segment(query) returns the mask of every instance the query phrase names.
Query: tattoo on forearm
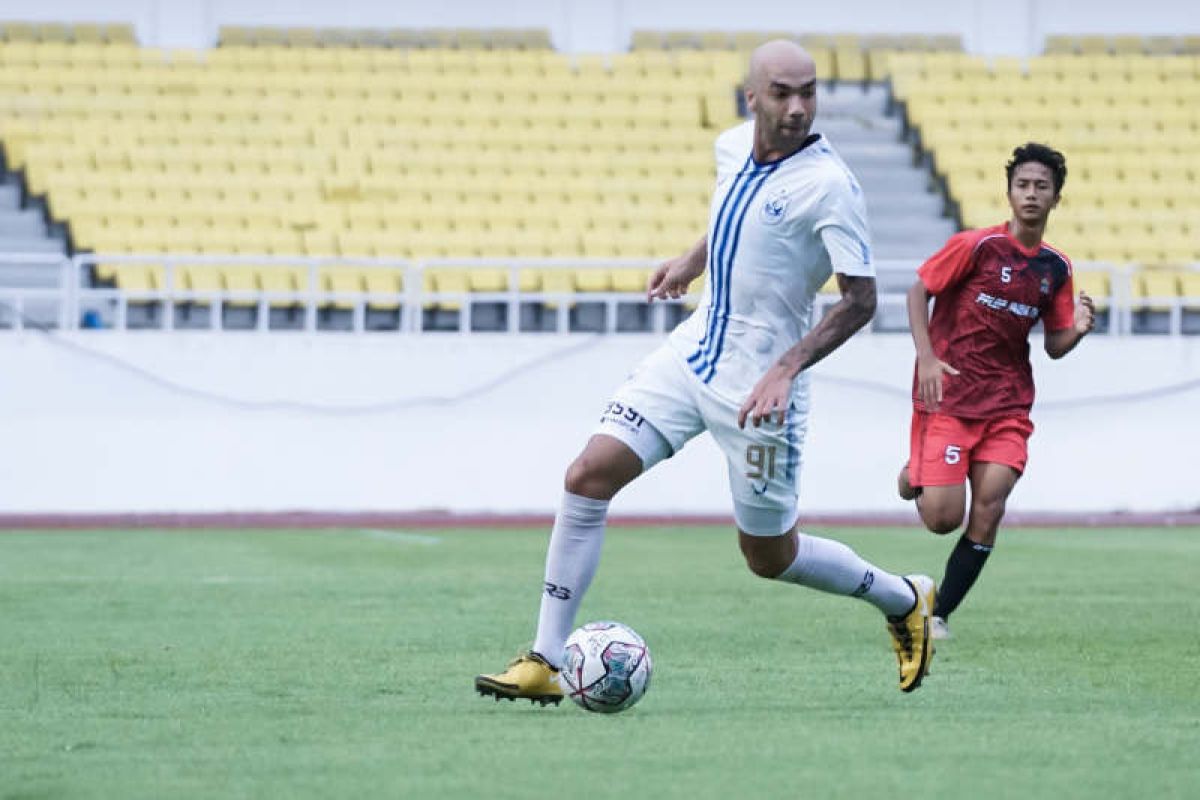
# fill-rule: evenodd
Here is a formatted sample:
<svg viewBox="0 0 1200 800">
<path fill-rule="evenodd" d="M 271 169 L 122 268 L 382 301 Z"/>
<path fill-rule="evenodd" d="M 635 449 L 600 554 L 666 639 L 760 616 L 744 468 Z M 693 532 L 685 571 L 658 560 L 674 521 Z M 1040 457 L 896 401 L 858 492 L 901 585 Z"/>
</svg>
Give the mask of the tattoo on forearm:
<svg viewBox="0 0 1200 800">
<path fill-rule="evenodd" d="M 842 298 L 804 339 L 788 352 L 788 362 L 800 371 L 817 363 L 842 344 L 872 319 L 876 303 L 874 279 L 850 279 L 846 294 Z"/>
</svg>

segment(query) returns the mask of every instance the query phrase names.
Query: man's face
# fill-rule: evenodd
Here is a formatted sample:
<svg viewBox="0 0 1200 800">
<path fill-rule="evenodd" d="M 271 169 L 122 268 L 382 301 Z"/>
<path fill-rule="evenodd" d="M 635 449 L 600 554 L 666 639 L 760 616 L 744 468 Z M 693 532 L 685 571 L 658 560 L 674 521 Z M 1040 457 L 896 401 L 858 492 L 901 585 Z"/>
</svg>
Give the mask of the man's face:
<svg viewBox="0 0 1200 800">
<path fill-rule="evenodd" d="M 816 81 L 815 70 L 810 66 L 787 68 L 765 68 L 761 77 L 746 90 L 748 105 L 755 115 L 758 128 L 775 150 L 792 150 L 797 149 L 809 134 L 816 111 Z"/>
<path fill-rule="evenodd" d="M 1022 222 L 1033 225 L 1044 224 L 1050 212 L 1057 204 L 1059 198 L 1055 190 L 1052 170 L 1046 165 L 1036 162 L 1026 162 L 1016 167 L 1011 180 L 1008 192 L 1009 203 L 1015 217 Z"/>
</svg>

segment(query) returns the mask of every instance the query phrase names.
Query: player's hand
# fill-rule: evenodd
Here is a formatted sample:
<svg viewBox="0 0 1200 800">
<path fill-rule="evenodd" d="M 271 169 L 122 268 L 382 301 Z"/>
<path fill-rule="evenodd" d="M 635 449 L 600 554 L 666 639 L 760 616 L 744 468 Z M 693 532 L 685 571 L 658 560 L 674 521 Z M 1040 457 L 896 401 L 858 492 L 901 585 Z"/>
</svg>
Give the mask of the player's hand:
<svg viewBox="0 0 1200 800">
<path fill-rule="evenodd" d="M 1084 291 L 1080 291 L 1079 296 L 1079 302 L 1075 305 L 1074 322 L 1074 328 L 1076 332 L 1082 336 L 1088 334 L 1093 330 L 1095 323 L 1095 309 L 1093 299 Z"/>
<path fill-rule="evenodd" d="M 740 409 L 738 417 L 738 428 L 744 428 L 748 419 L 758 428 L 764 420 L 770 423 L 776 418 L 779 425 L 784 423 L 789 407 L 793 385 L 793 378 L 787 369 L 777 365 L 770 368 L 756 385 Z"/>
<path fill-rule="evenodd" d="M 666 261 L 657 267 L 649 278 L 647 290 L 647 299 L 649 303 L 656 299 L 677 299 L 685 295 L 690 284 L 696 276 L 693 266 L 689 262 L 687 256 L 680 256 Z"/>
<path fill-rule="evenodd" d="M 960 374 L 958 370 L 932 355 L 917 358 L 917 380 L 919 397 L 928 411 L 936 411 L 943 398 L 943 383 L 945 374 L 956 376 Z"/>
</svg>

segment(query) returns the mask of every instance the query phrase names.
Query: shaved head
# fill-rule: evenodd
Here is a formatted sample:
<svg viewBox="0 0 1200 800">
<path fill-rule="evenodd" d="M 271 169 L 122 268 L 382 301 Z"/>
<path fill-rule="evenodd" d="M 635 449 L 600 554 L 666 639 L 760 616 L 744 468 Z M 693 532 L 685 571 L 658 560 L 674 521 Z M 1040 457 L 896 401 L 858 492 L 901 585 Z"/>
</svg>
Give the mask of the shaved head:
<svg viewBox="0 0 1200 800">
<path fill-rule="evenodd" d="M 805 49 L 795 42 L 783 38 L 766 42 L 754 50 L 750 59 L 747 83 L 760 92 L 769 84 L 772 77 L 785 75 L 802 79 L 801 82 L 806 83 L 816 79 L 815 62 Z"/>
<path fill-rule="evenodd" d="M 744 91 L 748 107 L 755 117 L 755 156 L 759 161 L 785 157 L 800 149 L 808 137 L 816 111 L 817 76 L 815 62 L 803 47 L 790 40 L 779 39 L 765 42 L 752 53 Z"/>
</svg>

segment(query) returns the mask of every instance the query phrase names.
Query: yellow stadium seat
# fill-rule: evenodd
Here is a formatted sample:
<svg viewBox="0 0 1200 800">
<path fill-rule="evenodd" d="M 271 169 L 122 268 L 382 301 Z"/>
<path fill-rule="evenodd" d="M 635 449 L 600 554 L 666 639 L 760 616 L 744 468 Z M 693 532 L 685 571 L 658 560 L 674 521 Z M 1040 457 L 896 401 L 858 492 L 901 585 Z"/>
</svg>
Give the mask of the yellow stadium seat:
<svg viewBox="0 0 1200 800">
<path fill-rule="evenodd" d="M 229 299 L 229 305 L 237 307 L 257 306 L 256 297 L 258 290 L 255 267 L 246 265 L 227 265 L 220 268 L 224 289 L 229 293 L 238 295 Z"/>
<path fill-rule="evenodd" d="M 403 282 L 403 272 L 397 269 L 376 267 L 363 270 L 362 275 L 364 290 L 375 297 L 368 302 L 368 308 L 375 310 L 383 310 L 388 311 L 398 309 L 402 303 L 399 297 L 404 291 Z"/>
<path fill-rule="evenodd" d="M 1081 55 L 1108 55 L 1111 51 L 1111 44 L 1108 37 L 1096 35 L 1087 35 L 1078 37 L 1078 50 Z"/>
<path fill-rule="evenodd" d="M 647 291 L 649 277 L 652 270 L 628 268 L 614 268 L 609 272 L 612 291 L 643 294 Z"/>
<path fill-rule="evenodd" d="M 1168 311 L 1171 307 L 1170 302 L 1181 295 L 1180 272 L 1173 270 L 1143 269 L 1134 274 L 1133 297 L 1142 303 L 1142 307 L 1152 311 Z"/>
<path fill-rule="evenodd" d="M 113 272 L 116 286 L 122 290 L 134 292 L 146 292 L 157 291 L 163 289 L 162 267 L 158 265 L 135 263 L 124 263 L 116 266 Z"/>
<path fill-rule="evenodd" d="M 609 292 L 613 290 L 611 272 L 607 269 L 590 268 L 576 270 L 574 283 L 577 291 L 584 292 Z"/>
<path fill-rule="evenodd" d="M 541 291 L 543 285 L 542 270 L 535 268 L 521 268 L 518 272 L 518 291 L 525 293 L 531 293 Z"/>
<path fill-rule="evenodd" d="M 1186 270 L 1180 273 L 1180 293 L 1186 300 L 1186 307 L 1193 309 L 1200 307 L 1200 270 L 1193 269 L 1191 270 Z"/>
<path fill-rule="evenodd" d="M 1044 51 L 1047 54 L 1073 54 L 1077 52 L 1078 48 L 1078 44 L 1075 37 L 1071 36 L 1057 35 L 1046 36 Z"/>
<path fill-rule="evenodd" d="M 220 269 L 214 266 L 198 265 L 185 265 L 177 266 L 176 276 L 178 288 L 190 292 L 197 292 L 219 294 L 224 290 Z M 203 297 L 189 301 L 199 306 L 207 306 L 211 304 L 211 300 Z"/>
<path fill-rule="evenodd" d="M 1101 271 L 1076 271 L 1073 277 L 1073 282 L 1076 293 L 1083 291 L 1094 299 L 1097 309 L 1106 309 L 1109 305 L 1109 300 L 1112 294 L 1110 277 L 1109 273 Z"/>
<path fill-rule="evenodd" d="M 471 292 L 506 292 L 509 288 L 509 270 L 502 268 L 475 268 L 468 271 L 468 283 Z"/>
<path fill-rule="evenodd" d="M 293 295 L 297 292 L 307 291 L 309 286 L 309 271 L 307 267 L 301 267 L 277 265 L 259 267 L 256 271 L 256 275 L 258 287 L 261 291 L 274 294 L 288 294 L 294 296 L 288 297 L 272 297 L 268 303 L 273 307 L 290 307 L 296 305 L 301 301 Z"/>
<path fill-rule="evenodd" d="M 574 270 L 562 268 L 547 268 L 541 271 L 541 291 L 548 293 L 573 293 L 577 288 L 576 282 L 578 273 Z"/>
<path fill-rule="evenodd" d="M 467 294 L 471 289 L 467 270 L 460 268 L 435 267 L 427 269 L 424 273 L 424 290 L 429 293 L 436 293 Z M 426 308 L 437 308 L 445 310 L 459 310 L 462 306 L 462 301 L 452 298 L 439 298 L 435 303 L 426 303 Z"/>
<path fill-rule="evenodd" d="M 354 305 L 353 300 L 345 296 L 363 291 L 363 272 L 357 268 L 345 265 L 322 267 L 320 271 L 320 290 L 325 293 L 344 295 L 324 303 L 323 307 L 339 309 L 351 309 Z"/>
<path fill-rule="evenodd" d="M 866 57 L 861 48 L 853 47 L 840 47 L 835 50 L 833 61 L 836 66 L 836 75 L 839 80 L 851 80 L 851 82 L 862 82 L 868 78 L 868 72 L 866 72 Z"/>
</svg>

